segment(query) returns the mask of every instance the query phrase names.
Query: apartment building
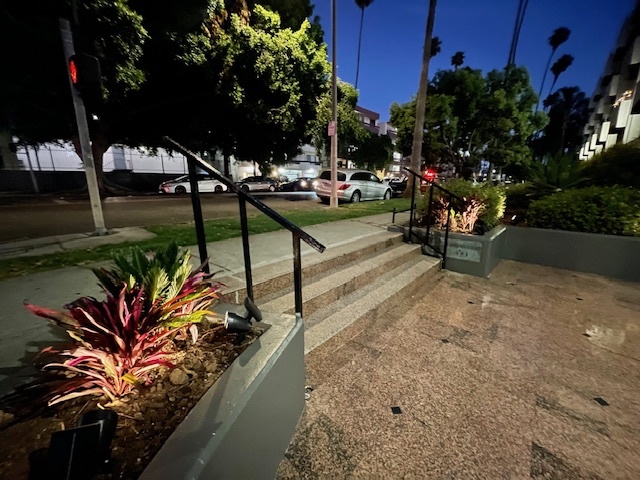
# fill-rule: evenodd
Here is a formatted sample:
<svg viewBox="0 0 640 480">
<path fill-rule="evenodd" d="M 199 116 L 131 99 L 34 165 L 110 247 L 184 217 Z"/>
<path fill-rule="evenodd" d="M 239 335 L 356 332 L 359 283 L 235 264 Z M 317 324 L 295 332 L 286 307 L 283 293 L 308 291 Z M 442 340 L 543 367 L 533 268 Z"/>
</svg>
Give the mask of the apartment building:
<svg viewBox="0 0 640 480">
<path fill-rule="evenodd" d="M 615 47 L 609 56 L 590 102 L 590 116 L 584 131 L 584 144 L 580 151 L 580 159 L 586 160 L 617 143 L 627 143 L 640 137 L 640 95 L 638 91 L 640 86 L 640 0 L 637 0 L 635 8 L 623 24 L 617 39 Z"/>
</svg>

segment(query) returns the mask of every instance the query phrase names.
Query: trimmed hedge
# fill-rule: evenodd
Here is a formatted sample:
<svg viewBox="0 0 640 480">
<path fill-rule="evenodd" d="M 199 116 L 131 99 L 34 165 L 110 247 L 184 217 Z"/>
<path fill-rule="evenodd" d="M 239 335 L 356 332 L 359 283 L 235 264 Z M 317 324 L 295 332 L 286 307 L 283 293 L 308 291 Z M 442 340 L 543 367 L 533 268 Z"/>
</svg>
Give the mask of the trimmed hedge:
<svg viewBox="0 0 640 480">
<path fill-rule="evenodd" d="M 591 233 L 636 236 L 640 236 L 640 193 L 630 188 L 617 186 L 613 187 L 591 187 L 580 189 L 563 191 L 532 202 L 527 213 L 527 221 L 529 226 L 534 227 Z"/>
<path fill-rule="evenodd" d="M 509 185 L 505 188 L 506 202 L 507 208 L 518 209 L 527 209 L 533 198 L 531 184 L 529 183 L 517 183 Z"/>
<path fill-rule="evenodd" d="M 597 155 L 583 164 L 582 168 L 583 174 L 587 176 L 591 185 L 608 186 L 619 185 L 640 188 L 640 139 L 627 144 L 617 144 Z"/>
</svg>

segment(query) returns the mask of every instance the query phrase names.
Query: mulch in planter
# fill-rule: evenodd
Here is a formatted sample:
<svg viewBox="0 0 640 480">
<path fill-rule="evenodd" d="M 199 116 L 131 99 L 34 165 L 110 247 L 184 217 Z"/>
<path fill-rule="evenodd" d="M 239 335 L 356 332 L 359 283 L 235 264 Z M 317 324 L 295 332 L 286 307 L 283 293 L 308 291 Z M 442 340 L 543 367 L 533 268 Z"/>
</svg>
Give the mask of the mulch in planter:
<svg viewBox="0 0 640 480">
<path fill-rule="evenodd" d="M 202 396 L 207 391 L 229 366 L 261 333 L 257 330 L 242 338 L 234 334 L 229 334 L 215 326 L 200 326 L 200 339 L 195 345 L 185 341 L 175 340 L 176 354 L 174 362 L 179 367 L 171 372 L 166 369 L 158 371 L 151 386 L 135 392 L 127 398 L 107 407 L 116 411 L 119 416 L 116 433 L 112 445 L 112 472 L 95 478 L 107 478 L 132 479 L 137 478 L 170 435 Z M 24 398 L 3 407 L 0 416 L 0 479 L 29 479 L 30 461 L 43 466 L 52 433 L 62 429 L 75 427 L 78 418 L 87 411 L 98 408 L 98 402 L 105 406 L 107 399 L 95 397 L 84 397 L 48 407 L 43 405 L 42 397 L 33 399 Z"/>
</svg>

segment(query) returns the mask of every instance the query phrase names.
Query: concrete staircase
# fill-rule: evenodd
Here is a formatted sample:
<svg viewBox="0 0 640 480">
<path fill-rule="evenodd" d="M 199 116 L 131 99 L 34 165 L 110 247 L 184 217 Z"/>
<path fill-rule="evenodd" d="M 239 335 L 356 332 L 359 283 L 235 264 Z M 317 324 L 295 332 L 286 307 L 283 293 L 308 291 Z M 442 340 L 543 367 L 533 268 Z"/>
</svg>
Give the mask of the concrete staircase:
<svg viewBox="0 0 640 480">
<path fill-rule="evenodd" d="M 303 295 L 303 316 L 305 327 L 305 354 L 310 352 L 358 320 L 374 321 L 381 316 L 402 314 L 412 306 L 411 297 L 428 286 L 430 278 L 440 270 L 440 260 L 422 255 L 420 246 L 402 243 L 402 233 L 383 231 L 377 234 L 328 248 L 323 254 L 312 252 L 302 257 Z M 293 274 L 293 263 L 290 257 L 253 270 L 254 294 L 256 303 L 263 312 L 294 314 Z M 222 291 L 222 301 L 240 304 L 246 295 L 244 274 L 218 279 L 226 286 Z"/>
</svg>

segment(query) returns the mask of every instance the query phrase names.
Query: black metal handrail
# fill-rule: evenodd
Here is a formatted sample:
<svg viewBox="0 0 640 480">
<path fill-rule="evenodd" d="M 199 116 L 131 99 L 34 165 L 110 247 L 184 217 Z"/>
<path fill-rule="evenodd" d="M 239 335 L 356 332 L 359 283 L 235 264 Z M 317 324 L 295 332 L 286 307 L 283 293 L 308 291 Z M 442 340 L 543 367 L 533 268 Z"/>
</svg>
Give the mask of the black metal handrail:
<svg viewBox="0 0 640 480">
<path fill-rule="evenodd" d="M 247 295 L 253 302 L 254 299 L 246 205 L 247 201 L 252 205 L 292 233 L 293 245 L 294 277 L 294 293 L 296 314 L 302 318 L 302 276 L 300 239 L 322 254 L 326 247 L 313 237 L 253 196 L 237 187 L 235 183 L 230 180 L 214 167 L 205 162 L 196 154 L 169 137 L 165 136 L 164 140 L 171 144 L 171 148 L 180 152 L 186 156 L 188 161 L 192 203 L 200 257 L 203 261 L 208 258 L 196 172 L 196 167 L 206 171 L 238 196 L 240 213 Z M 209 272 L 207 263 L 204 268 Z"/>
<path fill-rule="evenodd" d="M 428 247 L 441 256 L 442 260 L 442 268 L 446 268 L 446 256 L 448 245 L 448 241 L 450 226 L 450 216 L 453 199 L 456 199 L 462 202 L 463 200 L 452 192 L 442 186 L 414 171 L 406 167 L 402 167 L 408 172 L 412 174 L 412 195 L 410 211 L 410 219 L 408 239 L 411 243 L 413 235 L 413 226 L 415 203 L 416 179 L 419 178 L 430 183 L 429 200 L 427 214 L 425 238 L 422 244 Z M 442 251 L 434 244 L 430 244 L 430 234 L 432 210 L 434 188 L 439 190 L 446 194 L 448 198 L 447 207 L 447 220 L 445 228 L 445 234 L 444 245 Z M 419 239 L 418 235 L 415 236 Z"/>
</svg>

